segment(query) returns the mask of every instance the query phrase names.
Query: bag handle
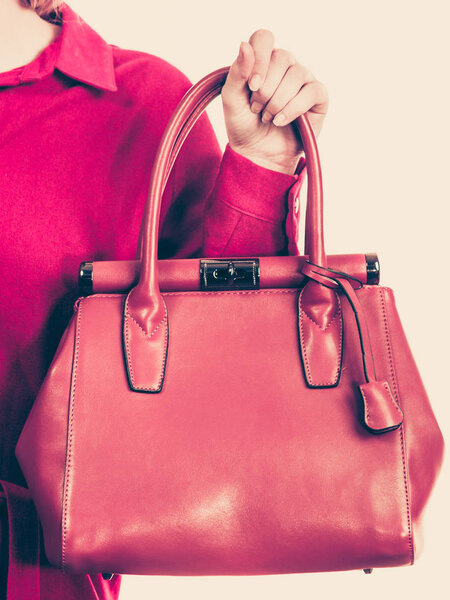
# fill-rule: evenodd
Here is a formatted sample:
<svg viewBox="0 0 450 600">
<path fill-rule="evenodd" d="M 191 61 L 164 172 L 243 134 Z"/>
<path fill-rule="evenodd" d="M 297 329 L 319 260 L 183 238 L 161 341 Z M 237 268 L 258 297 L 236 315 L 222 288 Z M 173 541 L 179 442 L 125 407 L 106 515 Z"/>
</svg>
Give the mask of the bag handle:
<svg viewBox="0 0 450 600">
<path fill-rule="evenodd" d="M 142 256 L 138 283 L 130 290 L 124 304 L 124 349 L 130 386 L 137 391 L 157 392 L 161 389 L 166 359 L 168 335 L 168 320 L 167 309 L 159 287 L 158 261 L 157 257 L 160 211 L 163 192 L 172 167 L 183 142 L 191 129 L 206 107 L 220 92 L 226 80 L 230 67 L 223 67 L 205 76 L 185 93 L 171 117 L 159 144 L 151 175 L 149 192 L 142 219 Z M 308 187 L 305 238 L 305 252 L 312 262 L 323 267 L 327 267 L 324 245 L 323 222 L 323 199 L 321 167 L 314 133 L 306 115 L 301 115 L 292 123 L 297 127 L 303 143 L 308 174 Z M 322 287 L 311 280 L 313 287 Z M 149 364 L 155 368 L 149 369 Z"/>
<path fill-rule="evenodd" d="M 347 273 L 327 268 L 324 249 L 322 184 L 320 164 L 314 133 L 306 115 L 301 115 L 295 122 L 303 142 L 308 173 L 308 189 L 305 240 L 309 260 L 305 261 L 301 270 L 308 278 L 298 295 L 298 320 L 300 347 L 307 385 L 311 387 L 334 387 L 339 381 L 342 362 L 343 315 L 338 289 L 343 292 L 352 308 L 358 329 L 365 382 L 358 386 L 364 402 L 366 427 L 374 433 L 383 433 L 397 429 L 403 421 L 403 414 L 396 402 L 387 380 L 377 380 L 367 321 L 354 287 L 363 284 Z M 149 194 L 143 217 L 143 247 L 139 281 L 130 291 L 124 302 L 123 337 L 124 355 L 129 385 L 136 392 L 161 392 L 166 364 L 169 328 L 167 307 L 159 287 L 157 254 L 160 205 L 164 188 L 177 155 L 189 131 L 212 99 L 219 94 L 229 70 L 228 66 L 209 74 L 188 90 L 172 116 L 161 140 L 152 174 Z"/>
<path fill-rule="evenodd" d="M 155 166 L 164 170 L 161 198 L 177 156 L 188 134 L 198 119 L 213 99 L 219 95 L 227 77 L 229 67 L 223 67 L 209 74 L 192 87 L 181 100 L 165 131 L 163 138 L 173 125 L 173 121 L 179 123 L 184 118 L 184 124 L 178 125 L 179 130 L 173 132 L 171 137 L 175 139 L 164 166 L 159 165 L 159 151 L 155 161 Z M 317 246 L 317 254 L 324 247 L 323 234 L 323 197 L 321 167 L 315 137 L 307 117 L 302 115 L 293 124 L 300 133 L 305 151 L 306 165 L 308 173 L 308 199 L 306 217 L 304 252 L 312 258 Z M 143 218 L 138 244 L 137 256 L 142 262 L 142 254 L 143 246 L 142 242 L 145 219 Z M 318 212 L 312 210 L 312 195 L 317 197 Z M 150 200 L 155 172 L 155 167 L 152 173 L 148 201 Z M 179 119 L 175 119 L 175 113 L 182 112 Z M 304 119 L 304 124 L 300 123 Z"/>
</svg>

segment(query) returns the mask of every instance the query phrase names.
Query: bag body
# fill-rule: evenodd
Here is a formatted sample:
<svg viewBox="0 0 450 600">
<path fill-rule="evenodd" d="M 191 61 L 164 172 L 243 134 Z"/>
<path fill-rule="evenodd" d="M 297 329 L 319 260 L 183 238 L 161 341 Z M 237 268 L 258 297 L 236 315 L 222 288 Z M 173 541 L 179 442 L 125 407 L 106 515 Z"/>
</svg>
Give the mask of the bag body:
<svg viewBox="0 0 450 600">
<path fill-rule="evenodd" d="M 16 453 L 41 520 L 47 559 L 65 572 L 173 575 L 254 575 L 362 569 L 412 564 L 421 549 L 421 518 L 441 466 L 444 442 L 398 315 L 393 290 L 367 280 L 363 255 L 324 255 L 320 169 L 314 137 L 306 117 L 298 120 L 309 169 L 306 256 L 156 260 L 157 228 L 162 190 L 181 144 L 201 112 L 223 84 L 227 68 L 216 71 L 191 88 L 178 107 L 162 139 L 143 222 L 139 262 L 109 265 L 111 278 L 133 284 L 80 297 L 17 444 Z"/>
</svg>

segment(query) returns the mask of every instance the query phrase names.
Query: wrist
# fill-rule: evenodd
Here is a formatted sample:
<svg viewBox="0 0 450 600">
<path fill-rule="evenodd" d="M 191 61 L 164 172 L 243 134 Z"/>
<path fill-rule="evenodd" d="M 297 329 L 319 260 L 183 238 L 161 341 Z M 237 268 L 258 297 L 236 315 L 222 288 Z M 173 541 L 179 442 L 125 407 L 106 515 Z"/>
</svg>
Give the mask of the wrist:
<svg viewBox="0 0 450 600">
<path fill-rule="evenodd" d="M 275 160 L 259 155 L 254 154 L 236 147 L 229 143 L 232 150 L 259 166 L 271 170 L 289 175 L 294 175 L 299 161 L 299 157 L 291 158 L 283 160 Z"/>
</svg>

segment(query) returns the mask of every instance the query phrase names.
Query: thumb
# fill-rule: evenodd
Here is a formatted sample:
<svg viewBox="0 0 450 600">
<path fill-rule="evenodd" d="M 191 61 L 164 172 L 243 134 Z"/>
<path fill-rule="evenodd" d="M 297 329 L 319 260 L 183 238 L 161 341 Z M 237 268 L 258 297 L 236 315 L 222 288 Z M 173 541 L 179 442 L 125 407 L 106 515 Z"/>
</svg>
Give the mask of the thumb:
<svg viewBox="0 0 450 600">
<path fill-rule="evenodd" d="M 255 56 L 252 46 L 247 42 L 241 42 L 238 56 L 232 64 L 228 73 L 226 81 L 222 89 L 222 99 L 225 109 L 239 112 L 244 108 L 249 108 L 249 99 L 251 92 L 247 84 L 248 80 L 253 68 L 255 60 Z"/>
</svg>

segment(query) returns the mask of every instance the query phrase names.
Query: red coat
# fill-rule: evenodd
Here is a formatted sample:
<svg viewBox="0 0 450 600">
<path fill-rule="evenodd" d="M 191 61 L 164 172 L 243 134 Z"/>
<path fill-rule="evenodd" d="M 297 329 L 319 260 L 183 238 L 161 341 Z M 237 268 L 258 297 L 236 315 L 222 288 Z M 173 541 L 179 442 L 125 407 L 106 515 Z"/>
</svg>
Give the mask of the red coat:
<svg viewBox="0 0 450 600">
<path fill-rule="evenodd" d="M 72 311 L 78 293 L 77 276 L 80 261 L 135 258 L 139 227 L 148 189 L 151 168 L 162 133 L 176 105 L 192 83 L 181 71 L 157 56 L 108 44 L 67 6 L 63 5 L 62 29 L 59 35 L 33 62 L 0 75 L 0 279 L 3 287 L 0 297 L 0 499 L 8 498 L 10 530 L 8 598 L 34 600 L 37 596 L 40 577 L 41 599 L 63 600 L 117 599 L 121 576 L 107 582 L 98 575 L 64 575 L 49 565 L 41 552 L 40 572 L 24 555 L 37 554 L 36 537 L 26 523 L 27 511 L 31 510 L 24 479 L 14 455 L 16 442 Z M 161 214 L 159 258 L 298 254 L 298 208 L 292 208 L 305 174 L 303 158 L 295 176 L 259 167 L 227 146 L 223 156 L 206 113 L 194 127 L 180 153 L 164 193 Z"/>
</svg>

